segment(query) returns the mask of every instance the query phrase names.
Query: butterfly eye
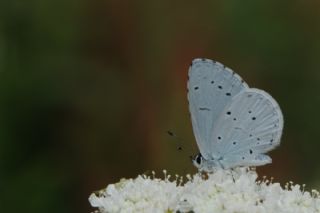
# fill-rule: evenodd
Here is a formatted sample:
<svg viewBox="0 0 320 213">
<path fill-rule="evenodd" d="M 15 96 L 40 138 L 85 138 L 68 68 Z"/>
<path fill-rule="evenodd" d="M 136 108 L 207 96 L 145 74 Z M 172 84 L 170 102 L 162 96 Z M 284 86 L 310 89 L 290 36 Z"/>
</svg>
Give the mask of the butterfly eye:
<svg viewBox="0 0 320 213">
<path fill-rule="evenodd" d="M 197 155 L 196 160 L 197 163 L 200 164 L 201 164 L 201 155 L 199 155 L 201 154 Z"/>
</svg>

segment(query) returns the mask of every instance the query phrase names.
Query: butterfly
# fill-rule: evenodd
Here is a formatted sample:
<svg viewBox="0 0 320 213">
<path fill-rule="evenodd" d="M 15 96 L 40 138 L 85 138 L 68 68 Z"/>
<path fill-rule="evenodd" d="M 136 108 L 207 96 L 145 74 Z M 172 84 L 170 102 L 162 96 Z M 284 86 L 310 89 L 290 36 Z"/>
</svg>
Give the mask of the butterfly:
<svg viewBox="0 0 320 213">
<path fill-rule="evenodd" d="M 227 169 L 242 166 L 258 166 L 267 164 L 273 161 L 266 153 L 279 145 L 283 128 L 283 116 L 280 108 L 276 101 L 266 92 L 262 90 L 250 87 L 244 82 L 240 76 L 233 71 L 222 64 L 209 59 L 194 59 L 190 66 L 188 75 L 189 79 L 187 83 L 189 108 L 193 130 L 200 153 L 192 158 L 194 165 L 201 171 L 211 172 L 218 168 Z"/>
</svg>

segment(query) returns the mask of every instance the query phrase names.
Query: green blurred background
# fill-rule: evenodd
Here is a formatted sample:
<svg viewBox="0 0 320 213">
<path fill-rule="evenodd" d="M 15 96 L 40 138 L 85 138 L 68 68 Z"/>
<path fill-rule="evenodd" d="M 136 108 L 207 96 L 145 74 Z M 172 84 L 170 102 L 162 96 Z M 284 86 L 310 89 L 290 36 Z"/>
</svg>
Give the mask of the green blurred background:
<svg viewBox="0 0 320 213">
<path fill-rule="evenodd" d="M 184 174 L 196 172 L 187 157 L 197 152 L 188 113 L 186 94 L 187 70 L 192 58 L 203 57 L 217 60 L 237 71 L 251 86 L 263 89 L 272 94 L 279 103 L 284 114 L 285 126 L 281 146 L 271 153 L 274 163 L 257 169 L 260 175 L 272 176 L 281 183 L 291 180 L 300 183 L 307 183 L 309 188 L 320 188 L 319 142 L 320 98 L 320 4 L 319 0 L 251 1 L 158 1 L 140 0 L 136 1 L 42 0 L 12 0 L 0 2 L 0 212 L 88 212 L 92 210 L 88 202 L 90 193 L 124 177 L 134 177 L 148 170 L 155 170 L 160 177 L 163 168 L 172 173 Z M 165 134 L 169 129 L 183 139 L 175 139 Z M 183 151 L 176 151 L 177 144 L 183 145 Z"/>
</svg>

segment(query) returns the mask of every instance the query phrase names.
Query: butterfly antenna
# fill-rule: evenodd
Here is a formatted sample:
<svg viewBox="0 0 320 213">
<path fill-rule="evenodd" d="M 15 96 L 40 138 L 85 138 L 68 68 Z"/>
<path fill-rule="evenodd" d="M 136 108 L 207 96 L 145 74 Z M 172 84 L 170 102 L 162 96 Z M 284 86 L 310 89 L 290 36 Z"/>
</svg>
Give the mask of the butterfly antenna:
<svg viewBox="0 0 320 213">
<path fill-rule="evenodd" d="M 185 157 L 189 158 L 188 159 L 188 162 L 184 168 L 182 169 L 183 173 L 187 173 L 187 171 L 191 171 L 192 167 L 191 165 L 193 164 L 192 161 L 194 157 L 194 153 L 188 146 L 186 150 L 181 144 L 184 140 L 182 139 L 173 132 L 174 131 L 168 130 L 167 133 L 169 136 L 174 138 L 177 144 L 177 150 L 180 151 L 184 151 L 184 153 L 189 153 L 189 155 Z M 188 163 L 191 162 L 191 164 Z"/>
<path fill-rule="evenodd" d="M 177 150 L 182 151 L 183 149 L 181 145 L 181 140 L 176 134 L 169 130 L 167 132 L 168 135 L 178 140 L 177 142 L 176 140 L 177 144 Z"/>
<path fill-rule="evenodd" d="M 168 129 L 167 133 L 169 136 L 175 139 L 177 146 L 177 150 L 180 151 L 184 151 L 185 153 L 189 153 L 189 156 L 191 160 L 193 159 L 195 152 L 193 148 L 194 147 L 187 147 L 189 146 L 184 147 L 183 148 L 182 143 L 184 143 L 184 140 L 175 134 L 173 131 L 169 130 Z"/>
</svg>

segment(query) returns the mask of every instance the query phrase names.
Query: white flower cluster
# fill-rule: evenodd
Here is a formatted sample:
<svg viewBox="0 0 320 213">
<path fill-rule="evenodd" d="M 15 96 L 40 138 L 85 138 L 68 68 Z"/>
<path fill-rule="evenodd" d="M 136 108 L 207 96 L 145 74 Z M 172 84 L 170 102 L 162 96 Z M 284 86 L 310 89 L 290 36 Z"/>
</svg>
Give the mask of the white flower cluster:
<svg viewBox="0 0 320 213">
<path fill-rule="evenodd" d="M 91 205 L 98 208 L 100 213 L 127 212 L 133 213 L 134 212 L 170 213 L 177 212 L 184 213 L 189 212 L 202 213 L 211 212 L 240 213 L 244 212 L 261 213 L 270 213 L 274 212 L 281 213 L 295 213 L 320 212 L 320 202 L 319 193 L 314 190 L 310 192 L 304 191 L 304 186 L 296 185 L 290 182 L 283 189 L 279 184 L 265 179 L 261 181 L 257 181 L 257 175 L 255 171 L 247 168 L 238 168 L 234 170 L 218 170 L 211 174 L 196 174 L 193 176 L 188 175 L 185 184 L 182 177 L 171 178 L 164 170 L 165 178 L 161 179 L 151 176 L 141 175 L 134 179 L 123 179 L 118 183 L 108 185 L 106 189 L 102 190 L 97 193 L 93 193 L 89 198 Z"/>
</svg>

